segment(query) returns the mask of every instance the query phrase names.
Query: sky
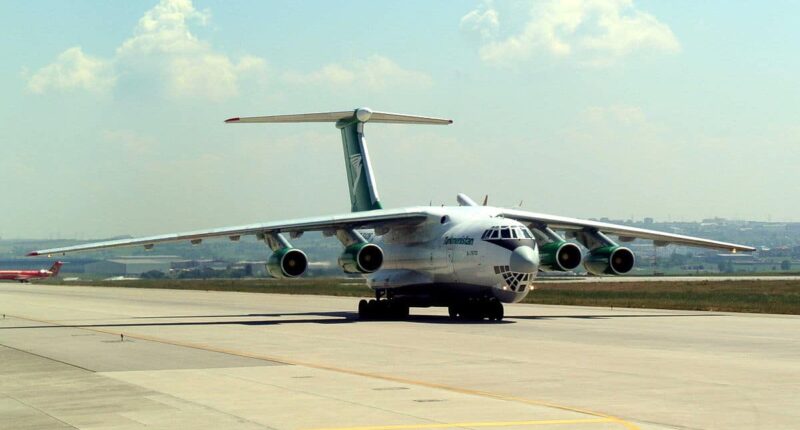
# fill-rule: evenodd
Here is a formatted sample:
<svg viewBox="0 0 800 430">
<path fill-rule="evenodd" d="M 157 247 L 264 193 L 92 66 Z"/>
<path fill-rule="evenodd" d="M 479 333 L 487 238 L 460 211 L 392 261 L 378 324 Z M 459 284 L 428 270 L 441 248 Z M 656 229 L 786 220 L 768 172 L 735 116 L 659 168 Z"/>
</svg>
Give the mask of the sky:
<svg viewBox="0 0 800 430">
<path fill-rule="evenodd" d="M 480 201 L 488 193 L 490 204 L 581 218 L 696 220 L 711 217 L 800 222 L 800 52 L 797 2 L 591 0 L 339 2 L 162 0 L 129 2 L 77 1 L 0 2 L 0 119 L 0 238 L 100 238 L 121 235 L 145 235 L 348 212 L 349 201 L 339 133 L 331 124 L 223 124 L 228 117 L 345 110 L 365 106 L 374 110 L 453 118 L 453 126 L 367 125 L 367 138 L 383 207 L 454 203 L 461 191 Z"/>
</svg>

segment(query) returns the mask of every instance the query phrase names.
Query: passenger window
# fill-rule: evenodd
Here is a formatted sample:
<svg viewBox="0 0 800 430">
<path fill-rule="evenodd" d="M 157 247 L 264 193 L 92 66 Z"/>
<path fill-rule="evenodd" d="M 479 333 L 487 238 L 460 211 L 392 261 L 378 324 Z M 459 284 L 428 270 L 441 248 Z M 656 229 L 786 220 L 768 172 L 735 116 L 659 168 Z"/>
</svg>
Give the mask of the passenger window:
<svg viewBox="0 0 800 430">
<path fill-rule="evenodd" d="M 501 231 L 501 238 L 502 238 L 506 239 L 511 238 L 509 229 L 507 228 L 502 228 Z"/>
</svg>

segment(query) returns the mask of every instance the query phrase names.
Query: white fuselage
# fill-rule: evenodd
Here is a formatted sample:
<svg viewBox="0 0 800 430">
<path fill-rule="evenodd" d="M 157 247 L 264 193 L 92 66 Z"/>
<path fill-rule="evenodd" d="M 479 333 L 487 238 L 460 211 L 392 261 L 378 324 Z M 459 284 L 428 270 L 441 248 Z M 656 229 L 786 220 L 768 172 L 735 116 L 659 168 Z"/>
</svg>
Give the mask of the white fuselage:
<svg viewBox="0 0 800 430">
<path fill-rule="evenodd" d="M 490 207 L 463 206 L 457 207 L 423 208 L 429 214 L 427 222 L 405 228 L 394 228 L 386 234 L 372 237 L 371 242 L 380 246 L 384 252 L 384 263 L 380 270 L 368 276 L 368 285 L 375 290 L 385 290 L 391 294 L 410 295 L 429 299 L 439 304 L 465 297 L 493 297 L 505 303 L 519 302 L 531 291 L 531 284 L 538 270 L 539 256 L 535 241 L 527 228 L 518 221 L 496 216 L 496 212 Z"/>
</svg>

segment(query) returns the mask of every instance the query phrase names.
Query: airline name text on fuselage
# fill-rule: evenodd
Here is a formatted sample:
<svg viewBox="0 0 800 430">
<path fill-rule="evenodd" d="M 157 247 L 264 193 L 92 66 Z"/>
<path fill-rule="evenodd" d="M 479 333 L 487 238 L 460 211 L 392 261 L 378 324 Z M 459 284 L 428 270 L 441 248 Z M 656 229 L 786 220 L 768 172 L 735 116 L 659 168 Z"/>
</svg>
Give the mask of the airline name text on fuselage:
<svg viewBox="0 0 800 430">
<path fill-rule="evenodd" d="M 474 238 L 465 236 L 463 237 L 444 237 L 444 245 L 463 245 L 472 246 L 474 243 Z"/>
</svg>

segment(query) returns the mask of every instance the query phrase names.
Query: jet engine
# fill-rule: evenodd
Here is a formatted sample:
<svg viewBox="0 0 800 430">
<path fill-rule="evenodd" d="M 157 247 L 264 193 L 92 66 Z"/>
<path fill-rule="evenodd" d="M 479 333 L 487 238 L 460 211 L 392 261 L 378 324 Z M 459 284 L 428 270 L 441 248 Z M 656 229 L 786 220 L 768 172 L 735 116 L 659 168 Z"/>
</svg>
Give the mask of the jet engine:
<svg viewBox="0 0 800 430">
<path fill-rule="evenodd" d="M 267 270 L 274 278 L 294 278 L 303 274 L 308 266 L 308 259 L 304 252 L 298 249 L 286 247 L 277 250 L 270 256 L 266 265 Z"/>
<path fill-rule="evenodd" d="M 383 261 L 383 251 L 379 246 L 369 243 L 360 242 L 354 243 L 346 247 L 344 251 L 340 256 L 338 260 L 339 266 L 347 273 L 373 273 L 381 268 Z"/>
<path fill-rule="evenodd" d="M 550 242 L 540 246 L 539 250 L 540 256 L 540 270 L 551 271 L 569 271 L 573 270 L 579 266 L 583 258 L 582 253 L 579 247 L 573 243 L 567 242 L 562 240 Z"/>
<path fill-rule="evenodd" d="M 590 251 L 584 263 L 584 266 L 588 272 L 594 275 L 600 275 L 604 274 L 613 275 L 622 275 L 631 271 L 634 266 L 635 261 L 635 257 L 632 251 L 628 248 L 617 245 L 611 245 L 598 248 Z"/>
</svg>

